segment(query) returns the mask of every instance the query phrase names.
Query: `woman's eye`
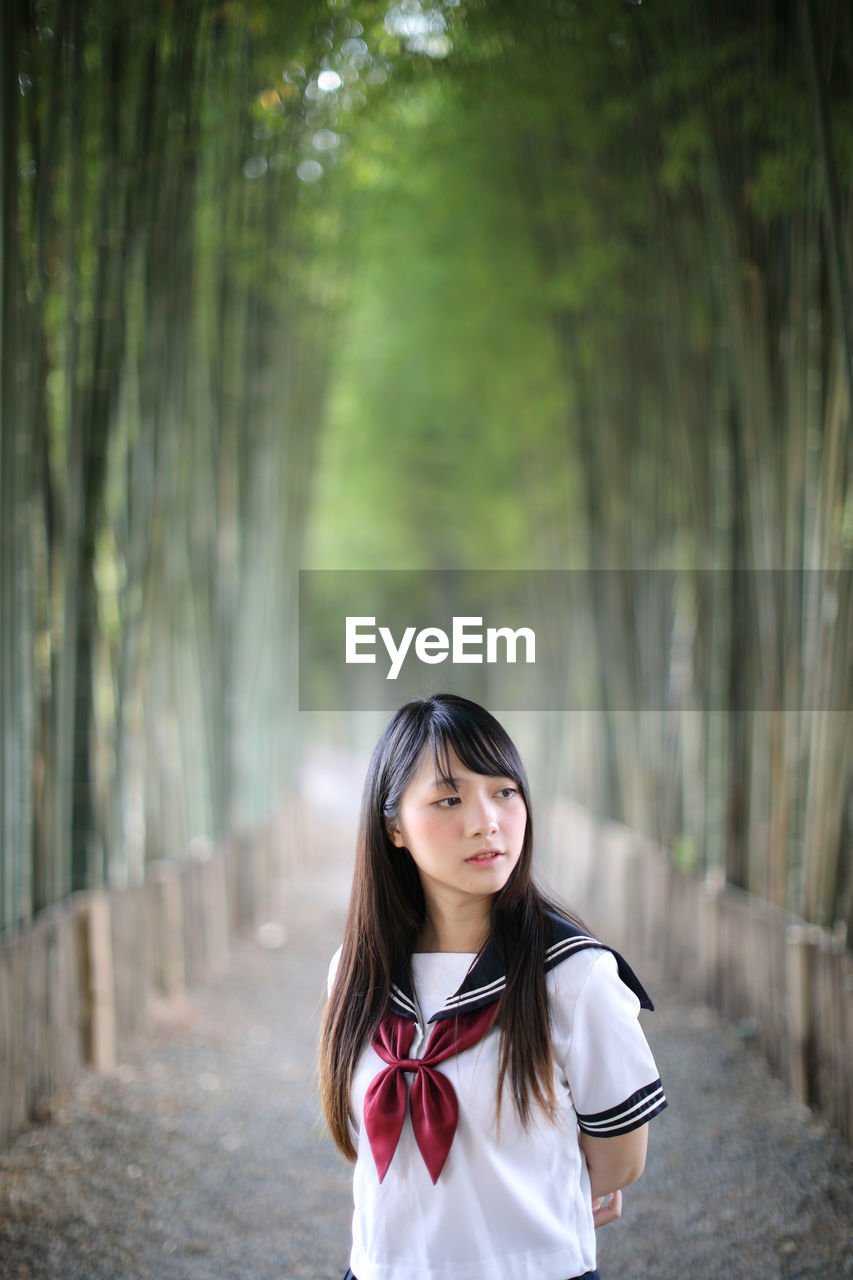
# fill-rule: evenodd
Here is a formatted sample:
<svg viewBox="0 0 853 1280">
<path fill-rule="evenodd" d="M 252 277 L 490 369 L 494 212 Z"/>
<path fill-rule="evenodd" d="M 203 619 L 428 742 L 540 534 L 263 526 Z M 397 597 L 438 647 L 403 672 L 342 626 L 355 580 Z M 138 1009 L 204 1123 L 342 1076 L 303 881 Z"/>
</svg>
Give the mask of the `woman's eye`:
<svg viewBox="0 0 853 1280">
<path fill-rule="evenodd" d="M 457 795 L 452 795 L 447 797 L 443 798 L 436 802 L 438 806 L 445 807 L 454 807 L 461 802 L 461 798 Z"/>
<path fill-rule="evenodd" d="M 518 794 L 517 788 L 509 786 L 501 789 L 497 794 L 505 798 L 508 798 L 514 795 Z"/>
</svg>

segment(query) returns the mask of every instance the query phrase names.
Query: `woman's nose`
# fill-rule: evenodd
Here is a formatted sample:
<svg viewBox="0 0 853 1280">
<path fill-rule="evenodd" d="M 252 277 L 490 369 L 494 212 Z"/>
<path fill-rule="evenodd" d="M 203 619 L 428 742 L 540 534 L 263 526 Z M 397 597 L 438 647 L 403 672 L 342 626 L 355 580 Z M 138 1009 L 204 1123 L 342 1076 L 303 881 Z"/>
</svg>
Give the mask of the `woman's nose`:
<svg viewBox="0 0 853 1280">
<path fill-rule="evenodd" d="M 473 804 L 469 810 L 468 830 L 471 835 L 480 835 L 493 833 L 498 830 L 497 812 L 495 804 L 490 797 L 481 797 Z"/>
</svg>

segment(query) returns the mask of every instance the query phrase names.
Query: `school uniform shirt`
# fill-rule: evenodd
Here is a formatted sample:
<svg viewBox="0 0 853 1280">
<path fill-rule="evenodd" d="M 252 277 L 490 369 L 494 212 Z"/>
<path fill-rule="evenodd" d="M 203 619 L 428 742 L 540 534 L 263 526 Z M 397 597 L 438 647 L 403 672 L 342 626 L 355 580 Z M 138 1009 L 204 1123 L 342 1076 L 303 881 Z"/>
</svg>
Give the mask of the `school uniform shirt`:
<svg viewBox="0 0 853 1280">
<path fill-rule="evenodd" d="M 360 1280 L 567 1280 L 594 1269 L 596 1254 L 589 1179 L 577 1129 L 598 1138 L 628 1133 L 661 1112 L 667 1106 L 656 1065 L 638 1021 L 640 1006 L 653 1006 L 624 959 L 559 917 L 549 915 L 550 937 L 546 960 L 557 1108 L 553 1122 L 534 1103 L 526 1129 L 520 1122 L 509 1089 L 505 1088 L 498 1132 L 496 1095 L 500 1032 L 495 1026 L 469 1048 L 444 1060 L 435 1068 L 449 1079 L 458 1098 L 459 1121 L 444 1165 L 435 1183 L 416 1144 L 409 1107 L 392 1159 L 381 1181 L 364 1125 L 365 1096 L 372 1081 L 388 1066 L 371 1045 L 362 1052 L 354 1073 L 351 1095 L 351 1125 L 357 1153 L 353 1184 L 354 1206 L 350 1268 Z M 400 975 L 392 990 L 391 1010 L 416 1024 L 408 1059 L 421 1058 L 435 1022 L 497 1002 L 506 985 L 496 946 L 489 944 L 479 957 L 465 953 L 415 953 L 409 975 Z M 330 965 L 329 987 L 337 966 L 339 951 Z"/>
</svg>

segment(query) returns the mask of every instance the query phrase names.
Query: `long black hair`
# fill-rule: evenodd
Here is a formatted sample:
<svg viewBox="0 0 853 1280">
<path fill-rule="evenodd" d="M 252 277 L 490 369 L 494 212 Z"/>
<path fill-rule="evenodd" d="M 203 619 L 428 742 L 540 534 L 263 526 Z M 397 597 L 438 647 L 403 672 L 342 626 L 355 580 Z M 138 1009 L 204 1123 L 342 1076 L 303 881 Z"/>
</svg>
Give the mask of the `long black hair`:
<svg viewBox="0 0 853 1280">
<path fill-rule="evenodd" d="M 526 805 L 527 821 L 519 858 L 503 888 L 493 898 L 490 916 L 491 941 L 499 948 L 507 984 L 498 1006 L 497 1020 L 502 1032 L 496 1105 L 499 1116 L 504 1083 L 508 1079 L 519 1116 L 526 1124 L 534 1104 L 549 1113 L 553 1107 L 553 1061 L 545 977 L 546 911 L 556 907 L 532 881 L 533 821 L 528 779 L 521 757 L 504 727 L 483 706 L 453 694 L 437 694 L 405 703 L 390 720 L 372 753 L 363 793 L 353 882 L 339 965 L 321 1027 L 319 1060 L 321 1097 L 331 1132 L 339 1148 L 352 1160 L 356 1157 L 348 1123 L 350 1090 L 355 1063 L 385 1015 L 394 974 L 407 969 L 425 916 L 425 901 L 417 868 L 409 852 L 394 845 L 389 834 L 397 817 L 402 797 L 425 752 L 432 753 L 439 778 L 450 781 L 452 752 L 472 773 L 513 779 Z"/>
</svg>

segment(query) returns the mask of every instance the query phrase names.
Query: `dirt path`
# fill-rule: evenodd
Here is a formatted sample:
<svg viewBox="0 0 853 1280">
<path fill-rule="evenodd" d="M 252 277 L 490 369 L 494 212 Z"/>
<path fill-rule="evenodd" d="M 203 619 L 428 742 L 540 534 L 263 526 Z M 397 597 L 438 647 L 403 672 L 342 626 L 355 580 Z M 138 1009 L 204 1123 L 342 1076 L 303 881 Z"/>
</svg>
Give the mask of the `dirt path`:
<svg viewBox="0 0 853 1280">
<path fill-rule="evenodd" d="M 350 1205 L 349 1172 L 324 1133 L 314 1089 L 314 1044 L 327 964 L 339 938 L 347 883 L 341 857 L 315 858 L 287 898 L 284 945 L 270 948 L 253 938 L 235 949 L 231 973 L 189 997 L 182 1008 L 162 1013 L 131 1046 L 114 1078 L 86 1078 L 48 1124 L 32 1130 L 0 1158 L 0 1277 L 4 1280 L 233 1280 L 339 1280 L 347 1263 Z M 657 990 L 659 1012 L 646 1023 L 672 1105 L 653 1127 L 649 1165 L 641 1182 L 627 1192 L 625 1218 L 599 1235 L 602 1280 L 838 1280 L 853 1276 L 853 1195 L 850 1154 L 841 1139 L 791 1103 L 751 1050 L 713 1016 Z"/>
</svg>

